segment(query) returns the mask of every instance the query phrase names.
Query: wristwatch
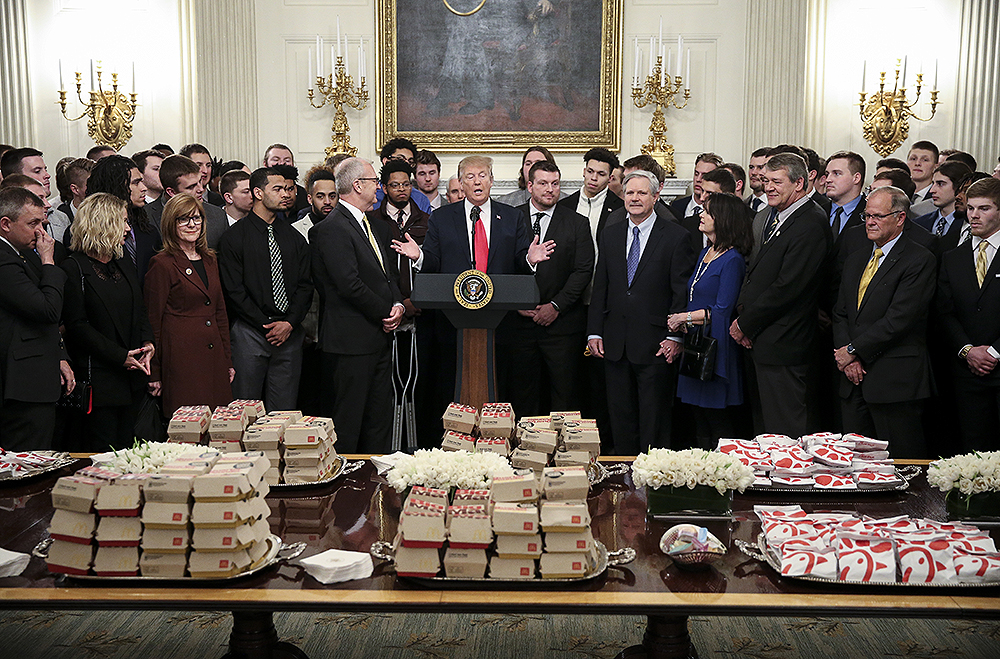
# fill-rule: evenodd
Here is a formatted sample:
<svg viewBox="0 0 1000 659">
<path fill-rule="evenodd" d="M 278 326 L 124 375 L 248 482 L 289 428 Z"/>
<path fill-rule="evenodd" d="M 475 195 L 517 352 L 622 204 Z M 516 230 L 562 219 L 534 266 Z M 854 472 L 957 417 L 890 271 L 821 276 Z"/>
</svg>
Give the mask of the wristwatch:
<svg viewBox="0 0 1000 659">
<path fill-rule="evenodd" d="M 560 308 L 554 301 L 550 301 L 549 304 L 553 307 L 555 311 L 560 312 L 562 312 Z"/>
<path fill-rule="evenodd" d="M 846 350 L 848 354 L 852 356 L 856 354 L 856 350 L 853 345 L 850 343 L 846 346 Z"/>
<path fill-rule="evenodd" d="M 963 346 L 958 356 L 962 359 L 966 359 L 973 346 L 970 344 Z"/>
</svg>

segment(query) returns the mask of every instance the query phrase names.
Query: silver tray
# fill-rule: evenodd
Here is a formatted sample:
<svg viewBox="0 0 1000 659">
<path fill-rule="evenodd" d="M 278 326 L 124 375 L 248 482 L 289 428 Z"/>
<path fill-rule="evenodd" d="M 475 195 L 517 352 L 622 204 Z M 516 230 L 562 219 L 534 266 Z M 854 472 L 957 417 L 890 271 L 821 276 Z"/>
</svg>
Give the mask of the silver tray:
<svg viewBox="0 0 1000 659">
<path fill-rule="evenodd" d="M 598 461 L 590 463 L 587 467 L 587 472 L 591 487 L 602 482 L 610 476 L 626 474 L 629 470 L 629 465 L 624 463 L 612 464 L 609 467 Z"/>
<path fill-rule="evenodd" d="M 309 490 L 319 488 L 329 484 L 338 478 L 351 473 L 361 468 L 365 464 L 365 460 L 348 461 L 341 457 L 337 458 L 338 465 L 330 476 L 324 479 L 312 482 L 298 483 L 281 483 L 269 486 L 270 492 L 285 492 Z"/>
<path fill-rule="evenodd" d="M 504 583 L 538 584 L 559 583 L 576 583 L 589 580 L 601 575 L 610 567 L 627 564 L 636 559 L 636 551 L 629 547 L 609 552 L 603 543 L 595 539 L 595 545 L 597 556 L 597 563 L 593 570 L 579 577 L 561 578 L 545 578 L 535 577 L 531 579 L 443 577 L 402 577 L 407 579 L 433 586 L 442 582 L 455 584 L 462 583 L 475 584 Z M 394 554 L 391 542 L 377 541 L 371 545 L 370 553 L 372 557 L 394 563 Z"/>
<path fill-rule="evenodd" d="M 71 457 L 68 453 L 52 451 L 33 451 L 33 453 L 48 455 L 60 458 L 48 467 L 34 469 L 18 475 L 5 478 L 0 478 L 0 486 L 5 484 L 16 483 L 42 475 L 51 473 L 75 463 L 79 459 Z"/>
<path fill-rule="evenodd" d="M 270 545 L 267 554 L 260 560 L 258 565 L 244 572 L 230 577 L 210 578 L 181 577 L 131 576 L 122 576 L 110 577 L 91 575 L 64 575 L 67 579 L 103 583 L 122 583 L 126 582 L 151 583 L 166 585 L 224 583 L 254 575 L 282 561 L 291 560 L 299 556 L 306 548 L 306 543 L 285 544 L 280 538 L 272 534 L 266 540 Z M 45 538 L 32 550 L 32 555 L 43 560 L 47 559 L 49 546 L 53 543 L 51 538 Z"/>
<path fill-rule="evenodd" d="M 776 553 L 767 543 L 765 534 L 761 533 L 756 538 L 757 546 L 736 538 L 735 543 L 743 553 L 752 558 L 766 563 L 777 572 L 780 577 L 790 579 L 828 584 L 859 586 L 895 587 L 916 588 L 956 588 L 979 587 L 1000 587 L 1000 582 L 976 583 L 909 583 L 903 582 L 843 580 L 806 575 L 802 576 L 791 576 L 781 574 L 780 560 Z"/>
<path fill-rule="evenodd" d="M 745 492 L 760 493 L 780 493 L 836 495 L 879 494 L 908 490 L 910 480 L 920 473 L 920 467 L 916 465 L 906 465 L 895 469 L 897 477 L 901 479 L 899 483 L 851 489 L 839 489 L 811 487 L 807 488 L 795 488 L 776 486 L 756 486 L 752 485 L 746 488 Z"/>
</svg>

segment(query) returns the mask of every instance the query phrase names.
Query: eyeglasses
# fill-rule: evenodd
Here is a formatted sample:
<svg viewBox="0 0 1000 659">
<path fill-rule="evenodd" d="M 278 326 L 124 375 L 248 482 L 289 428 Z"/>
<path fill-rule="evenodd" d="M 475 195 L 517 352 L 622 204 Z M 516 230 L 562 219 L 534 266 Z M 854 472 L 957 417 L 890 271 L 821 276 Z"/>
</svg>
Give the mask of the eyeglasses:
<svg viewBox="0 0 1000 659">
<path fill-rule="evenodd" d="M 191 225 L 196 226 L 201 225 L 203 220 L 201 214 L 195 213 L 189 216 L 177 218 L 176 223 L 179 225 Z"/>
<path fill-rule="evenodd" d="M 409 181 L 405 182 L 393 182 L 389 183 L 385 186 L 392 190 L 400 190 L 409 189 L 413 186 Z"/>
<path fill-rule="evenodd" d="M 885 214 L 881 214 L 863 213 L 862 217 L 866 222 L 870 219 L 881 220 L 886 218 L 891 217 L 903 212 L 904 211 L 897 211 Z"/>
<path fill-rule="evenodd" d="M 378 183 L 379 179 L 376 177 L 360 177 L 356 180 L 361 181 L 372 181 Z"/>
</svg>

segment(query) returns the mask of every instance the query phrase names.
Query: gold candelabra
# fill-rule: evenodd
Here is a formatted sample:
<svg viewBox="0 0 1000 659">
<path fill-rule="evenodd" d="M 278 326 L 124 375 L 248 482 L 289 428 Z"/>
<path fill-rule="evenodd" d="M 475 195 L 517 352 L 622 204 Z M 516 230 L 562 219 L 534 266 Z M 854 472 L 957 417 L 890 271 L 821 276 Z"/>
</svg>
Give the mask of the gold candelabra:
<svg viewBox="0 0 1000 659">
<path fill-rule="evenodd" d="M 925 119 L 918 116 L 913 109 L 919 101 L 923 80 L 923 73 L 918 73 L 916 77 L 916 97 L 907 103 L 905 82 L 906 78 L 906 64 L 903 65 L 902 87 L 900 84 L 900 60 L 897 60 L 893 90 L 885 91 L 886 72 L 880 72 L 879 90 L 866 100 L 866 94 L 864 90 L 864 72 L 859 107 L 864 137 L 876 153 L 884 158 L 895 152 L 908 137 L 910 116 L 919 121 L 930 121 L 935 115 L 938 103 L 937 76 L 936 64 L 934 87 L 930 92 L 931 115 Z"/>
<path fill-rule="evenodd" d="M 335 108 L 332 130 L 332 145 L 324 149 L 327 157 L 337 153 L 345 153 L 355 157 L 358 149 L 350 145 L 350 128 L 344 108 L 345 104 L 357 110 L 363 110 L 366 106 L 368 98 L 364 74 L 360 74 L 360 84 L 355 89 L 353 77 L 347 73 L 343 58 L 338 54 L 333 72 L 324 77 L 316 76 L 316 86 L 320 94 L 320 104 L 314 103 L 314 89 L 310 86 L 308 93 L 310 105 L 315 108 L 321 108 L 331 103 Z"/>
<path fill-rule="evenodd" d="M 132 138 L 133 124 L 137 103 L 137 95 L 134 90 L 134 71 L 133 75 L 133 91 L 127 95 L 118 90 L 118 73 L 112 73 L 112 86 L 110 90 L 104 90 L 102 86 L 102 69 L 99 61 L 96 68 L 96 89 L 94 83 L 94 70 L 92 69 L 91 89 L 89 93 L 89 102 L 82 98 L 81 72 L 75 72 L 76 94 L 79 101 L 85 108 L 78 117 L 72 118 L 66 114 L 67 92 L 63 89 L 60 64 L 60 78 L 59 103 L 63 116 L 70 121 L 76 121 L 88 116 L 87 128 L 89 137 L 97 144 L 106 145 L 118 151 Z"/>
<path fill-rule="evenodd" d="M 632 96 L 636 108 L 642 108 L 651 103 L 656 106 L 649 129 L 651 134 L 649 140 L 641 148 L 641 153 L 649 155 L 662 165 L 667 175 L 673 177 L 677 171 L 674 161 L 674 146 L 666 142 L 665 134 L 667 130 L 663 109 L 672 106 L 677 109 L 683 109 L 687 104 L 690 97 L 690 89 L 686 87 L 682 90 L 684 102 L 681 106 L 677 102 L 677 97 L 682 88 L 683 80 L 680 75 L 672 77 L 663 71 L 663 56 L 656 56 L 656 63 L 646 78 L 644 86 L 633 85 Z"/>
</svg>

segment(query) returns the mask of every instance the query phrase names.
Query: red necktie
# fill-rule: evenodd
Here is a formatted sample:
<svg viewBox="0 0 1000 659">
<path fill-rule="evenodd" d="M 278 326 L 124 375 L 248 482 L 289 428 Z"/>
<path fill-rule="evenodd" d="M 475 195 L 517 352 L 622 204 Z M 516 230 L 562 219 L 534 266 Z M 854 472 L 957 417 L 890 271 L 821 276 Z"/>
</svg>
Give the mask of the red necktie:
<svg viewBox="0 0 1000 659">
<path fill-rule="evenodd" d="M 480 217 L 481 210 L 479 206 L 474 206 L 471 212 L 471 218 L 474 223 L 474 251 L 475 269 L 485 273 L 487 271 L 488 253 L 489 247 L 484 225 Z"/>
</svg>

